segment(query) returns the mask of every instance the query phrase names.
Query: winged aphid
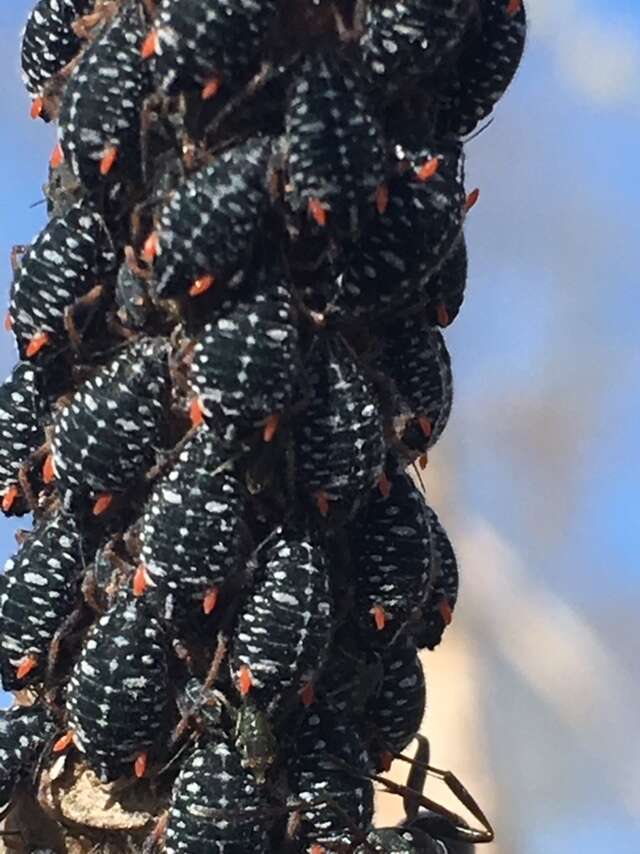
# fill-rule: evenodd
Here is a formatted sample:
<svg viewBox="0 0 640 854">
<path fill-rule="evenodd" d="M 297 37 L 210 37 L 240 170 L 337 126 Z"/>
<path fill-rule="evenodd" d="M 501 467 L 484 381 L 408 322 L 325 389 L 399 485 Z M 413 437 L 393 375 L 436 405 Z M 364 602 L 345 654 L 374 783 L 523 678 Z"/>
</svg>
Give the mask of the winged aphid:
<svg viewBox="0 0 640 854">
<path fill-rule="evenodd" d="M 51 644 L 57 632 L 79 603 L 79 586 L 84 567 L 82 541 L 72 518 L 63 513 L 57 513 L 53 518 L 44 520 L 29 534 L 19 550 L 5 565 L 0 598 L 0 667 L 3 685 L 6 690 L 19 690 L 43 677 Z"/>
</svg>

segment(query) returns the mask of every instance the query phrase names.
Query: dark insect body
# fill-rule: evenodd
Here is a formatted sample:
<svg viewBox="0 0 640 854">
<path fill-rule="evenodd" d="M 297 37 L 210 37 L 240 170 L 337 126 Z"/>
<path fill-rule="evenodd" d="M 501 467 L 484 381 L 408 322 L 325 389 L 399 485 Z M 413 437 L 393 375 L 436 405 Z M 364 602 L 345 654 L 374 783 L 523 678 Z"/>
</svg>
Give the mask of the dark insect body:
<svg viewBox="0 0 640 854">
<path fill-rule="evenodd" d="M 260 218 L 268 199 L 266 190 L 267 168 L 271 147 L 269 139 L 254 138 L 217 157 L 213 164 L 198 172 L 178 187 L 168 203 L 160 212 L 158 236 L 158 255 L 155 261 L 155 293 L 160 298 L 187 295 L 198 297 L 215 284 L 225 284 L 247 264 Z"/>
<path fill-rule="evenodd" d="M 102 218 L 94 207 L 83 200 L 72 206 L 65 214 L 53 218 L 25 252 L 11 288 L 9 313 L 21 358 L 33 358 L 41 352 L 55 352 L 68 345 L 67 325 L 69 315 L 80 301 L 90 299 L 90 293 L 115 271 L 115 256 L 110 236 Z"/>
<path fill-rule="evenodd" d="M 126 491 L 144 476 L 145 468 L 154 462 L 154 448 L 158 447 L 167 404 L 166 395 L 168 380 L 167 343 L 160 339 L 141 339 L 123 350 L 113 361 L 102 368 L 80 387 L 70 402 L 56 414 L 51 445 L 56 483 L 67 504 L 80 509 L 89 497 L 96 501 L 93 512 L 99 516 L 109 496 Z"/>
<path fill-rule="evenodd" d="M 361 42 L 362 53 L 372 82 L 376 87 L 381 87 L 388 95 L 407 85 L 408 80 L 417 80 L 430 77 L 452 56 L 462 41 L 472 10 L 472 3 L 468 0 L 393 0 L 389 3 L 372 3 L 368 5 L 364 32 Z"/>
<path fill-rule="evenodd" d="M 139 168 L 140 154 L 140 114 L 143 100 L 151 88 L 151 82 L 140 53 L 140 44 L 146 28 L 140 4 L 132 0 L 123 5 L 120 12 L 85 52 L 70 78 L 62 100 L 59 120 L 61 149 L 77 176 L 87 188 L 93 188 L 100 178 L 112 174 L 136 173 Z"/>
<path fill-rule="evenodd" d="M 366 839 L 367 846 L 362 845 L 355 848 L 353 854 L 447 854 L 428 836 L 405 829 L 391 828 L 382 828 L 369 832 Z"/>
<path fill-rule="evenodd" d="M 372 108 L 367 100 L 361 75 L 357 66 L 332 54 L 318 54 L 304 59 L 292 88 L 286 119 L 287 138 L 288 201 L 295 210 L 307 211 L 319 226 L 331 225 L 343 232 L 356 232 L 360 222 L 375 212 L 376 192 L 384 180 L 386 152 L 381 132 L 373 116 Z"/>
<path fill-rule="evenodd" d="M 388 203 L 383 213 L 371 222 L 350 257 L 340 280 L 340 291 L 336 301 L 337 310 L 346 316 L 380 316 L 412 306 L 424 298 L 424 284 L 443 262 L 462 227 L 464 207 L 464 158 L 461 145 L 456 141 L 434 147 L 424 146 L 409 153 L 401 151 L 405 172 L 390 181 L 388 187 Z M 428 180 L 420 180 L 421 169 L 427 164 L 435 164 L 439 164 Z"/>
<path fill-rule="evenodd" d="M 142 564 L 135 577 L 135 591 L 140 596 L 149 585 L 146 594 L 158 607 L 166 619 L 187 619 L 196 607 L 209 614 L 216 606 L 219 587 L 228 577 L 242 568 L 244 525 L 244 497 L 240 483 L 206 430 L 202 427 L 182 450 L 172 470 L 156 485 L 147 502 L 140 525 L 141 555 Z"/>
<path fill-rule="evenodd" d="M 457 602 L 459 577 L 456 557 L 449 538 L 433 510 L 428 508 L 431 521 L 432 541 L 433 583 L 428 598 L 420 607 L 421 615 L 420 619 L 411 623 L 410 632 L 413 641 L 420 648 L 434 649 L 440 642 L 444 631 L 451 621 L 453 611 Z"/>
<path fill-rule="evenodd" d="M 373 814 L 373 785 L 366 776 L 369 770 L 369 758 L 352 719 L 347 711 L 339 715 L 316 703 L 307 714 L 298 731 L 289 768 L 292 797 L 308 807 L 302 811 L 302 838 L 307 844 L 334 845 L 348 842 L 354 829 L 369 829 Z"/>
<path fill-rule="evenodd" d="M 348 347 L 340 336 L 318 340 L 305 366 L 310 387 L 308 406 L 298 419 L 297 432 L 298 475 L 303 488 L 314 500 L 321 514 L 326 517 L 334 502 L 340 503 L 347 515 L 351 514 L 362 499 L 378 480 L 384 464 L 384 443 L 381 420 L 374 391 L 360 369 Z"/>
<path fill-rule="evenodd" d="M 19 362 L 10 375 L 0 387 L 0 492 L 2 500 L 1 508 L 6 515 L 17 515 L 26 511 L 20 484 L 20 471 L 30 457 L 45 441 L 43 423 L 46 416 L 46 408 L 41 386 L 42 380 L 40 369 L 27 362 Z"/>
<path fill-rule="evenodd" d="M 208 743 L 192 752 L 186 760 L 174 785 L 165 836 L 165 854 L 210 854 L 217 851 L 223 854 L 246 854 L 251 851 L 268 853 L 271 849 L 260 812 L 264 805 L 253 775 L 242 766 L 239 753 L 229 744 L 222 741 Z"/>
<path fill-rule="evenodd" d="M 406 315 L 385 329 L 384 347 L 381 358 L 382 369 L 392 381 L 396 391 L 395 406 L 399 437 L 407 448 L 420 454 L 426 453 L 439 439 L 449 419 L 453 400 L 453 382 L 450 357 L 441 333 L 431 327 L 424 317 Z"/>
<path fill-rule="evenodd" d="M 223 94 L 232 94 L 240 88 L 259 67 L 263 44 L 274 20 L 277 4 L 274 0 L 220 0 L 214 4 L 204 4 L 197 0 L 161 0 L 154 26 L 143 46 L 143 53 L 148 58 L 155 57 L 153 61 L 154 75 L 160 87 L 168 93 L 199 88 L 203 101 L 215 97 L 220 89 Z"/>
<path fill-rule="evenodd" d="M 378 693 L 369 701 L 367 719 L 375 734 L 374 738 L 382 751 L 389 750 L 399 753 L 412 741 L 419 730 L 424 716 L 426 704 L 426 690 L 423 669 L 414 644 L 406 638 L 401 638 L 384 650 L 382 657 L 383 677 Z"/>
<path fill-rule="evenodd" d="M 42 679 L 52 641 L 66 619 L 73 611 L 79 601 L 79 584 L 83 571 L 83 557 L 81 540 L 72 519 L 61 512 L 49 521 L 43 520 L 27 538 L 15 556 L 9 559 L 5 566 L 0 595 L 0 666 L 4 690 L 17 690 Z"/>
<path fill-rule="evenodd" d="M 291 299 L 287 284 L 276 270 L 259 270 L 256 276 L 258 288 L 256 295 L 239 303 L 233 311 L 206 325 L 195 349 L 192 365 L 193 386 L 209 423 L 228 442 L 248 430 L 263 426 L 265 441 L 271 441 L 279 422 L 293 395 L 295 381 L 299 371 L 298 334 L 292 313 Z"/>
<path fill-rule="evenodd" d="M 260 707 L 273 709 L 290 689 L 304 690 L 305 685 L 310 685 L 326 659 L 331 635 L 333 606 L 329 585 L 329 578 L 322 552 L 305 540 L 283 538 L 268 550 L 265 569 L 240 615 L 235 632 L 231 663 L 232 671 L 241 692 L 250 695 Z"/>
<path fill-rule="evenodd" d="M 436 125 L 439 133 L 451 133 L 461 136 L 468 134 L 488 115 L 507 89 L 517 71 L 524 49 L 526 33 L 526 16 L 524 3 L 511 3 L 506 0 L 480 0 L 480 30 L 478 35 L 470 41 L 459 57 L 449 83 L 440 94 Z"/>
<path fill-rule="evenodd" d="M 17 706 L 0 712 L 0 808 L 4 809 L 10 802 L 15 788 L 19 783 L 29 781 L 35 769 L 39 759 L 49 740 L 56 732 L 56 724 L 49 709 L 43 704 L 39 703 L 32 706 Z"/>
<path fill-rule="evenodd" d="M 35 99 L 41 98 L 47 83 L 56 75 L 75 57 L 81 46 L 81 41 L 74 32 L 72 26 L 73 21 L 90 10 L 93 5 L 92 0 L 38 0 L 27 21 L 24 32 L 21 51 L 21 59 L 23 80 L 28 91 Z"/>
<path fill-rule="evenodd" d="M 432 569 L 431 562 L 431 532 L 428 508 L 422 495 L 410 477 L 393 461 L 387 468 L 387 489 L 373 491 L 368 503 L 355 519 L 350 532 L 356 604 L 358 619 L 370 643 L 386 644 L 408 620 L 413 609 L 423 601 L 429 588 Z"/>
<path fill-rule="evenodd" d="M 457 317 L 464 299 L 468 267 L 468 261 L 466 243 L 462 234 L 441 266 L 426 283 L 426 287 L 428 303 L 427 309 L 430 325 L 445 327 L 449 326 Z"/>
<path fill-rule="evenodd" d="M 76 745 L 101 780 L 110 781 L 122 776 L 144 776 L 148 754 L 159 752 L 163 737 L 167 734 L 168 682 L 166 640 L 164 630 L 144 600 L 135 598 L 129 587 L 121 589 L 111 607 L 93 626 L 71 675 L 67 697 L 68 726 Z"/>
<path fill-rule="evenodd" d="M 115 301 L 118 308 L 118 317 L 123 324 L 134 329 L 143 330 L 151 311 L 151 305 L 146 282 L 132 269 L 129 262 L 125 260 L 119 268 L 115 288 Z"/>
</svg>

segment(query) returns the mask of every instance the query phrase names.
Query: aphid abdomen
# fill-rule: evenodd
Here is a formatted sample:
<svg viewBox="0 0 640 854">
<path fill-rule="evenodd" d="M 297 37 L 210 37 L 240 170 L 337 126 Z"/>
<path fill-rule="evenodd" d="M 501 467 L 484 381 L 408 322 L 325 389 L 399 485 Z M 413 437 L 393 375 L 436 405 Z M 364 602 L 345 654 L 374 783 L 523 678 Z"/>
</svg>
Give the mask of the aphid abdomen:
<svg viewBox="0 0 640 854">
<path fill-rule="evenodd" d="M 400 438 L 408 448 L 422 454 L 432 447 L 440 437 L 449 419 L 453 398 L 453 382 L 450 359 L 443 337 L 439 331 L 433 328 L 420 316 L 405 316 L 386 330 L 385 343 L 381 359 L 382 368 L 393 382 L 399 395 L 397 416 L 400 426 Z"/>
<path fill-rule="evenodd" d="M 174 467 L 155 487 L 147 502 L 140 526 L 141 560 L 153 586 L 146 593 L 167 617 L 178 607 L 177 617 L 186 618 L 196 608 L 205 609 L 205 598 L 241 567 L 244 503 L 242 487 L 230 468 L 225 466 L 225 458 L 205 430 L 201 429 L 182 450 Z"/>
<path fill-rule="evenodd" d="M 346 344 L 339 336 L 327 340 L 318 339 L 306 366 L 310 388 L 310 400 L 298 420 L 296 435 L 299 480 L 303 488 L 315 502 L 323 516 L 328 514 L 330 502 L 341 502 L 346 515 L 351 514 L 368 490 L 373 487 L 382 471 L 385 451 L 381 419 L 374 390 L 363 374 Z"/>
<path fill-rule="evenodd" d="M 470 133 L 490 112 L 506 91 L 517 71 L 524 49 L 526 34 L 526 16 L 524 4 L 520 4 L 515 13 L 511 13 L 509 0 L 480 0 L 481 25 L 479 33 L 463 50 L 452 73 L 449 85 L 445 85 L 439 97 L 439 107 L 436 124 L 439 133 L 451 133 L 461 137 Z"/>
<path fill-rule="evenodd" d="M 329 845 L 349 841 L 354 828 L 368 829 L 373 816 L 373 784 L 364 776 L 369 770 L 369 757 L 358 734 L 356 723 L 347 711 L 339 715 L 316 703 L 306 715 L 298 732 L 288 770 L 292 801 L 310 805 L 302 814 L 303 820 L 302 837 L 306 844 L 316 843 Z"/>
<path fill-rule="evenodd" d="M 29 94 L 35 97 L 41 96 L 46 83 L 69 63 L 80 49 L 81 42 L 72 29 L 72 22 L 92 7 L 92 0 L 38 0 L 27 21 L 22 41 L 21 58 L 23 80 Z"/>
<path fill-rule="evenodd" d="M 369 641 L 373 643 L 387 643 L 408 620 L 413 609 L 422 602 L 428 590 L 431 570 L 431 535 L 428 509 L 423 497 L 410 478 L 397 463 L 392 462 L 387 471 L 389 490 L 384 493 L 378 489 L 372 492 L 368 504 L 360 511 L 349 532 L 354 571 L 354 587 L 359 621 Z"/>
<path fill-rule="evenodd" d="M 81 541 L 72 518 L 62 513 L 52 519 L 44 521 L 31 533 L 15 556 L 9 559 L 5 566 L 0 601 L 0 664 L 3 684 L 6 690 L 17 690 L 42 678 L 52 640 L 66 618 L 71 614 L 79 599 L 79 582 L 83 571 Z"/>
<path fill-rule="evenodd" d="M 452 56 L 460 44 L 468 23 L 472 4 L 467 0 L 393 0 L 393 2 L 370 4 L 367 9 L 366 26 L 361 42 L 363 56 L 372 84 L 376 87 L 383 87 L 387 96 L 412 80 L 431 77 Z"/>
<path fill-rule="evenodd" d="M 139 339 L 80 387 L 70 402 L 55 416 L 52 443 L 52 452 L 57 485 L 67 500 L 78 506 L 89 497 L 96 499 L 100 493 L 122 493 L 143 476 L 146 467 L 152 463 L 161 438 L 161 430 L 166 414 L 166 393 L 168 385 L 167 343 L 160 339 Z"/>
<path fill-rule="evenodd" d="M 69 81 L 62 100 L 59 120 L 60 130 L 60 142 L 64 155 L 70 162 L 74 172 L 87 188 L 94 188 L 99 179 L 111 173 L 138 173 L 140 161 L 140 114 L 143 100 L 151 88 L 150 76 L 140 54 L 140 47 L 146 28 L 140 3 L 134 1 L 124 4 L 120 12 L 84 54 Z"/>
<path fill-rule="evenodd" d="M 19 472 L 22 465 L 26 463 L 30 455 L 42 445 L 45 439 L 43 423 L 46 415 L 46 409 L 41 390 L 42 378 L 40 369 L 27 362 L 19 362 L 10 375 L 0 387 L 0 493 L 2 497 L 2 509 L 5 514 L 18 515 L 26 511 L 26 507 L 20 499 Z"/>
<path fill-rule="evenodd" d="M 166 854 L 211 854 L 216 851 L 225 854 L 246 854 L 253 851 L 267 854 L 271 849 L 266 830 L 266 819 L 258 813 L 265 807 L 253 775 L 242 766 L 239 753 L 229 744 L 222 741 L 217 743 L 210 742 L 192 752 L 183 765 L 174 785 L 166 830 L 165 845 Z"/>
<path fill-rule="evenodd" d="M 41 703 L 31 706 L 17 706 L 0 712 L 0 807 L 4 808 L 10 803 L 12 794 L 17 784 L 23 781 L 28 781 L 40 756 L 49 738 L 55 733 L 56 726 L 49 708 Z"/>
<path fill-rule="evenodd" d="M 419 729 L 424 715 L 426 704 L 426 690 L 423 669 L 414 644 L 405 638 L 401 638 L 384 650 L 382 661 L 384 675 L 378 694 L 370 701 L 367 711 L 367 720 L 373 727 L 381 748 L 400 752 L 412 741 Z"/>
<path fill-rule="evenodd" d="M 231 664 L 234 677 L 240 682 L 241 690 L 246 686 L 262 707 L 274 708 L 289 689 L 300 689 L 314 677 L 326 659 L 332 628 L 333 607 L 328 574 L 323 555 L 318 548 L 303 540 L 281 539 L 269 551 L 264 572 L 241 612 L 235 632 Z"/>
<path fill-rule="evenodd" d="M 103 220 L 95 208 L 84 200 L 72 206 L 65 214 L 52 219 L 25 252 L 11 288 L 9 313 L 21 358 L 31 358 L 41 350 L 60 349 L 66 341 L 65 312 L 97 284 L 104 284 L 104 279 L 115 271 L 115 256 L 111 240 Z M 36 347 L 40 336 L 47 336 L 40 347 Z"/>
<path fill-rule="evenodd" d="M 165 632 L 149 607 L 126 587 L 120 591 L 114 603 L 92 628 L 70 677 L 67 705 L 69 729 L 74 733 L 76 743 L 90 766 L 103 781 L 131 775 L 136 757 L 159 748 L 163 734 L 167 732 L 168 684 Z"/>
<path fill-rule="evenodd" d="M 425 283 L 425 287 L 428 303 L 428 316 L 432 326 L 437 325 L 443 327 L 449 326 L 456 318 L 463 303 L 467 279 L 468 265 L 466 242 L 462 233 L 450 253 L 440 267 Z"/>
<path fill-rule="evenodd" d="M 214 4 L 203 3 L 198 0 L 161 0 L 153 31 L 155 44 L 154 75 L 160 87 L 169 93 L 196 88 L 202 90 L 205 101 L 216 95 L 219 87 L 226 94 L 232 94 L 244 84 L 251 73 L 258 70 L 261 50 L 266 36 L 272 24 L 277 4 L 274 0 L 219 0 Z"/>
<path fill-rule="evenodd" d="M 336 301 L 339 311 L 347 315 L 382 316 L 411 307 L 424 298 L 424 283 L 444 261 L 462 227 L 464 202 L 464 158 L 461 145 L 456 142 L 432 146 L 424 146 L 409 153 L 402 150 L 403 159 L 408 167 L 402 175 L 389 182 L 387 208 L 370 223 L 352 254 L 340 281 L 340 293 Z M 419 178 L 421 166 L 436 159 L 440 162 L 437 170 L 429 180 L 423 181 Z"/>
<path fill-rule="evenodd" d="M 160 212 L 158 233 L 159 253 L 155 263 L 155 293 L 160 298 L 186 295 L 198 280 L 210 276 L 215 284 L 224 284 L 247 264 L 261 215 L 268 200 L 266 189 L 267 166 L 272 144 L 269 139 L 256 137 L 219 156 L 211 165 L 198 172 L 180 185 Z"/>
<path fill-rule="evenodd" d="M 420 608 L 421 617 L 416 621 L 411 621 L 410 636 L 419 649 L 433 649 L 440 643 L 444 631 L 451 621 L 458 597 L 459 576 L 456 556 L 449 538 L 433 510 L 428 507 L 431 520 L 432 542 L 433 582 L 432 587 L 427 598 Z"/>
<path fill-rule="evenodd" d="M 231 441 L 243 432 L 264 425 L 269 418 L 281 416 L 290 404 L 299 367 L 298 333 L 293 321 L 290 292 L 284 283 L 270 282 L 268 272 L 258 276 L 258 291 L 251 300 L 241 302 L 232 312 L 206 325 L 195 349 L 192 370 L 194 389 L 213 426 L 217 426 L 224 440 Z"/>
<path fill-rule="evenodd" d="M 305 59 L 294 82 L 287 111 L 286 124 L 288 154 L 287 165 L 290 184 L 289 201 L 294 209 L 306 211 L 322 226 L 325 221 L 343 232 L 352 232 L 368 212 L 373 217 L 376 191 L 385 178 L 385 144 L 367 97 L 358 67 L 332 54 L 316 54 Z"/>
</svg>

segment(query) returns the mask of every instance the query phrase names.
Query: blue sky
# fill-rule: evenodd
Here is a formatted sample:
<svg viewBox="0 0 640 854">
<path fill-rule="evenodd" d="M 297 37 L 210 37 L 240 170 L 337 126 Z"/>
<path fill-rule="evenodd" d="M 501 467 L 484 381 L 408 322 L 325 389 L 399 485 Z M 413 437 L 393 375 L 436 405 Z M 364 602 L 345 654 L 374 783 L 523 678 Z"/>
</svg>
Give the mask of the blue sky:
<svg viewBox="0 0 640 854">
<path fill-rule="evenodd" d="M 490 128 L 469 144 L 469 186 L 479 185 L 483 194 L 467 225 L 472 273 L 463 312 L 448 336 L 456 381 L 456 402 L 448 433 L 432 455 L 435 472 L 446 470 L 460 515 L 485 517 L 524 557 L 529 573 L 578 610 L 634 677 L 640 677 L 640 640 L 632 630 L 640 605 L 638 498 L 640 395 L 638 236 L 640 181 L 640 11 L 636 0 L 528 0 L 532 27 L 526 62 Z M 3 133 L 0 137 L 0 266 L 5 304 L 10 280 L 9 253 L 12 243 L 28 242 L 44 223 L 44 207 L 29 207 L 39 199 L 54 138 L 54 129 L 31 121 L 17 69 L 18 33 L 30 4 L 17 0 L 0 7 L 0 68 Z M 563 786 L 576 792 L 562 816 L 553 812 L 547 769 L 525 787 L 527 803 L 515 809 L 514 854 L 588 854 L 603 851 L 631 852 L 637 828 L 626 809 L 601 786 L 596 762 L 575 748 L 562 773 Z M 498 724 L 511 751 L 518 751 L 523 720 L 505 711 Z M 0 337 L 0 366 L 6 375 L 16 357 L 9 337 Z M 13 548 L 10 522 L 0 526 L 0 552 L 7 556 Z M 540 713 L 535 729 L 545 737 L 555 726 Z M 535 705 L 534 698 L 522 698 L 521 713 Z"/>
</svg>

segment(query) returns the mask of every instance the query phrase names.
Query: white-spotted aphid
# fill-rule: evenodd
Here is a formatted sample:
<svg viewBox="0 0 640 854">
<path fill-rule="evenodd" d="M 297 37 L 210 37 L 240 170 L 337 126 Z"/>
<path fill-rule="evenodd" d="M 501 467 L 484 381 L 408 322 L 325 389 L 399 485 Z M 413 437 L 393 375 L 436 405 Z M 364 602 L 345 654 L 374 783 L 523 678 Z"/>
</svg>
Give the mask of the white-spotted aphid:
<svg viewBox="0 0 640 854">
<path fill-rule="evenodd" d="M 185 445 L 171 471 L 157 483 L 147 501 L 140 525 L 141 563 L 134 576 L 134 593 L 139 596 L 145 595 L 155 604 L 167 620 L 189 620 L 196 608 L 209 615 L 216 606 L 220 587 L 227 578 L 240 570 L 245 552 L 244 501 L 243 490 L 231 467 L 225 464 L 225 458 L 206 430 L 201 429 Z"/>
<path fill-rule="evenodd" d="M 168 687 L 166 639 L 164 630 L 147 603 L 135 597 L 129 585 L 125 585 L 119 592 L 113 604 L 92 628 L 71 674 L 67 695 L 68 733 L 54 745 L 54 750 L 61 750 L 73 742 L 84 755 L 88 764 L 103 782 L 122 776 L 144 777 L 149 757 L 162 751 L 162 739 L 168 732 Z"/>
<path fill-rule="evenodd" d="M 81 40 L 75 33 L 72 26 L 75 19 L 89 11 L 93 5 L 92 0 L 38 0 L 27 20 L 22 41 L 21 54 L 22 76 L 27 90 L 33 99 L 31 114 L 34 119 L 45 115 L 43 96 L 47 83 L 64 69 L 80 50 Z"/>
<path fill-rule="evenodd" d="M 368 4 L 364 31 L 360 44 L 364 61 L 373 84 L 389 97 L 412 82 L 431 77 L 439 68 L 448 63 L 462 42 L 473 8 L 473 0 L 392 0 L 392 2 Z"/>
<path fill-rule="evenodd" d="M 523 0 L 480 0 L 480 21 L 479 34 L 469 40 L 457 61 L 450 76 L 450 82 L 445 84 L 437 98 L 436 126 L 439 133 L 451 133 L 462 136 L 472 132 L 479 122 L 487 116 L 506 91 L 516 72 L 523 54 L 526 35 L 526 14 Z"/>
<path fill-rule="evenodd" d="M 354 830 L 368 830 L 373 816 L 373 784 L 366 776 L 370 769 L 369 756 L 359 735 L 356 723 L 347 710 L 339 714 L 316 702 L 305 715 L 292 747 L 287 769 L 292 799 L 310 806 L 302 811 L 301 839 L 306 845 L 335 846 L 349 841 Z"/>
<path fill-rule="evenodd" d="M 391 379 L 395 390 L 394 401 L 395 423 L 399 438 L 409 450 L 419 456 L 425 454 L 440 438 L 450 416 L 453 398 L 453 382 L 450 357 L 440 330 L 432 328 L 427 320 L 419 315 L 406 315 L 385 327 L 380 365 L 387 377 Z"/>
<path fill-rule="evenodd" d="M 248 695 L 262 708 L 273 710 L 290 690 L 312 690 L 313 680 L 325 661 L 333 628 L 332 619 L 333 604 L 329 586 L 329 577 L 322 552 L 304 539 L 283 538 L 270 548 L 265 560 L 266 566 L 241 612 L 234 635 L 231 660 L 232 673 L 241 694 Z"/>
<path fill-rule="evenodd" d="M 433 649 L 440 643 L 445 629 L 451 622 L 458 596 L 459 575 L 456 556 L 449 538 L 433 510 L 428 507 L 431 520 L 432 542 L 432 561 L 433 567 L 431 587 L 427 599 L 419 606 L 419 616 L 412 618 L 409 634 L 419 649 Z"/>
<path fill-rule="evenodd" d="M 385 646 L 408 621 L 414 608 L 420 605 L 428 591 L 432 571 L 431 558 L 431 532 L 428 508 L 421 493 L 396 460 L 390 456 L 385 472 L 384 487 L 373 490 L 367 505 L 359 513 L 349 530 L 350 545 L 354 570 L 354 592 L 359 623 L 369 643 Z"/>
<path fill-rule="evenodd" d="M 344 340 L 338 336 L 317 339 L 305 365 L 310 388 L 308 405 L 298 417 L 295 429 L 298 476 L 301 487 L 314 502 L 321 515 L 326 517 L 331 513 L 333 504 L 337 504 L 343 515 L 349 516 L 377 481 L 383 469 L 385 452 L 382 422 L 375 393 Z"/>
<path fill-rule="evenodd" d="M 261 812 L 266 804 L 251 772 L 243 767 L 240 756 L 231 743 L 224 740 L 212 740 L 192 752 L 185 761 L 174 784 L 165 835 L 164 850 L 167 854 L 190 854 L 219 851 L 228 854 L 246 854 L 251 851 L 268 853 L 271 849 L 266 830 L 265 819 Z"/>
<path fill-rule="evenodd" d="M 383 677 L 378 691 L 374 697 L 370 699 L 367 708 L 367 723 L 372 729 L 373 741 L 382 752 L 388 750 L 399 753 L 412 741 L 419 729 L 424 715 L 426 703 L 426 690 L 423 669 L 417 653 L 415 644 L 405 637 L 401 637 L 382 652 Z"/>
<path fill-rule="evenodd" d="M 357 232 L 361 222 L 374 216 L 376 201 L 381 208 L 386 156 L 384 139 L 368 102 L 360 72 L 357 65 L 331 53 L 323 53 L 304 58 L 293 84 L 286 116 L 286 134 L 288 185 L 288 201 L 294 210 L 303 211 L 321 227 L 327 225 L 345 234 Z"/>
<path fill-rule="evenodd" d="M 454 140 L 435 146 L 423 145 L 410 151 L 404 148 L 396 150 L 404 171 L 389 182 L 387 204 L 383 212 L 371 222 L 350 257 L 340 281 L 340 291 L 336 301 L 337 310 L 343 315 L 386 316 L 391 312 L 413 306 L 423 298 L 424 282 L 432 275 L 448 254 L 462 226 L 465 200 L 464 179 L 464 157 L 461 144 Z"/>
<path fill-rule="evenodd" d="M 425 287 L 427 294 L 427 313 L 431 326 L 447 327 L 455 320 L 463 303 L 467 279 L 468 265 L 466 242 L 462 234 L 441 266 L 427 281 Z"/>
<path fill-rule="evenodd" d="M 56 724 L 48 707 L 43 703 L 38 703 L 32 706 L 16 706 L 10 709 L 0 711 L 0 808 L 2 812 L 10 804 L 15 787 L 20 783 L 32 784 L 32 777 L 42 753 L 56 731 Z"/>
<path fill-rule="evenodd" d="M 206 325 L 194 350 L 191 373 L 197 400 L 208 422 L 225 441 L 230 441 L 248 431 L 262 427 L 264 440 L 270 442 L 276 433 L 281 418 L 290 403 L 299 371 L 298 334 L 293 315 L 289 289 L 278 270 L 260 269 L 255 276 L 256 294 L 241 302 L 229 313 Z"/>
<path fill-rule="evenodd" d="M 265 39 L 273 23 L 277 6 L 276 0 L 218 0 L 213 4 L 202 3 L 197 0 L 160 0 L 156 20 L 141 47 L 142 57 L 151 60 L 156 81 L 166 93 L 198 89 L 203 101 L 214 98 L 220 90 L 227 95 L 235 93 L 258 70 Z"/>
<path fill-rule="evenodd" d="M 103 220 L 95 208 L 84 200 L 74 205 L 63 215 L 52 219 L 25 252 L 15 276 L 10 295 L 9 319 L 22 358 L 34 358 L 42 351 L 49 353 L 55 352 L 68 345 L 69 333 L 74 328 L 74 312 L 82 305 L 88 306 L 100 299 L 106 277 L 114 273 L 116 264 L 112 242 Z"/>
<path fill-rule="evenodd" d="M 27 511 L 20 479 L 21 470 L 29 458 L 45 441 L 44 422 L 47 413 L 41 387 L 42 377 L 40 369 L 28 362 L 21 362 L 16 365 L 11 374 L 0 387 L 0 483 L 1 507 L 5 515 L 19 515 Z"/>
<path fill-rule="evenodd" d="M 254 138 L 218 156 L 213 164 L 196 173 L 178 187 L 159 215 L 159 227 L 155 237 L 155 293 L 159 298 L 181 296 L 199 297 L 216 284 L 225 284 L 247 264 L 265 206 L 268 201 L 267 186 L 267 170 L 272 144 L 267 138 Z"/>
<path fill-rule="evenodd" d="M 108 509 L 116 493 L 122 493 L 143 479 L 146 468 L 155 463 L 155 450 L 160 444 L 168 404 L 167 397 L 169 377 L 167 354 L 168 343 L 161 339 L 140 339 L 125 349 L 112 361 L 79 387 L 71 401 L 58 412 L 54 419 L 51 445 L 53 470 L 56 484 L 67 505 L 78 511 L 87 510 L 86 503 L 91 501 L 93 515 L 99 515 Z"/>
<path fill-rule="evenodd" d="M 121 11 L 85 52 L 70 78 L 62 100 L 59 119 L 61 148 L 65 159 L 71 163 L 74 173 L 90 191 L 94 190 L 100 178 L 110 175 L 137 174 L 140 167 L 140 116 L 143 100 L 151 88 L 151 79 L 139 53 L 139 45 L 145 31 L 144 16 L 140 4 L 133 0 L 122 5 Z"/>
<path fill-rule="evenodd" d="M 26 538 L 20 549 L 5 565 L 0 596 L 0 665 L 3 685 L 6 690 L 18 690 L 42 678 L 46 667 L 52 641 L 79 602 L 79 585 L 83 570 L 81 540 L 73 519 L 60 512 L 51 519 L 42 521 Z"/>
</svg>

